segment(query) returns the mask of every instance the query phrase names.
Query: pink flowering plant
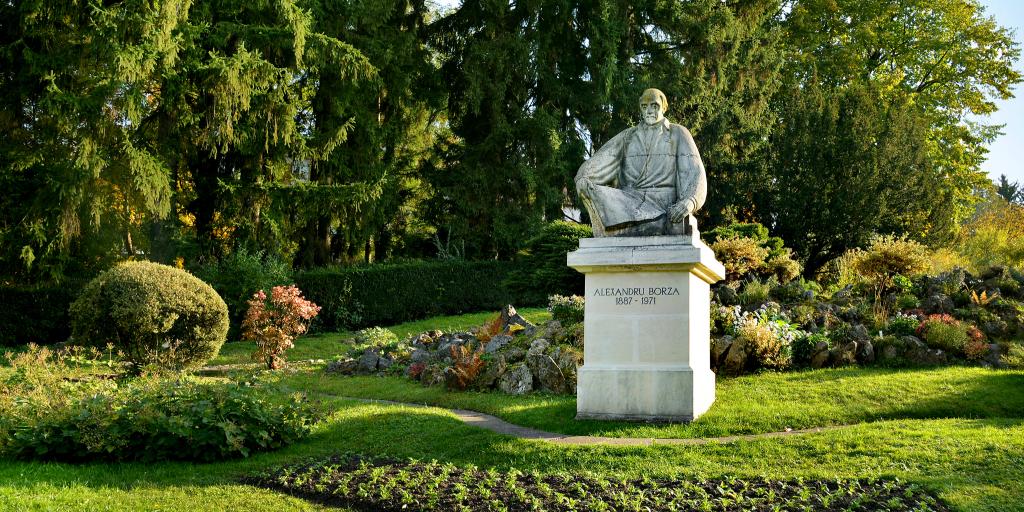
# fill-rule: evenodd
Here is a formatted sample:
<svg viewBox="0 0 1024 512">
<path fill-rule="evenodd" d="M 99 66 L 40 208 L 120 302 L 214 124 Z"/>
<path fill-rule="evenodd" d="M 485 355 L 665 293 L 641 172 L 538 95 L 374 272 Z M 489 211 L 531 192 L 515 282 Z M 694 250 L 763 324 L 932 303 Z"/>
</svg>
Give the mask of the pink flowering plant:
<svg viewBox="0 0 1024 512">
<path fill-rule="evenodd" d="M 270 300 L 263 290 L 257 291 L 248 302 L 249 308 L 242 324 L 243 339 L 256 341 L 257 349 L 252 356 L 254 360 L 265 362 L 270 370 L 284 367 L 284 352 L 294 346 L 294 340 L 308 330 L 309 321 L 318 314 L 321 308 L 312 302 L 303 298 L 299 289 L 294 285 L 272 287 Z"/>
</svg>

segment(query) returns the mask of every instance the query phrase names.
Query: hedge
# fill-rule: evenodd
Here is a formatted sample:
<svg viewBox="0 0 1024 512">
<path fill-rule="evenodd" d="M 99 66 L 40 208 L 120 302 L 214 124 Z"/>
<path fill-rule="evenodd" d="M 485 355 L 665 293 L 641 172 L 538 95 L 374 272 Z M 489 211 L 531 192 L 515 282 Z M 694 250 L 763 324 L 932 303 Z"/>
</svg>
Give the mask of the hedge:
<svg viewBox="0 0 1024 512">
<path fill-rule="evenodd" d="M 76 298 L 86 281 L 69 281 L 59 285 L 40 285 L 36 286 L 8 285 L 0 286 L 0 346 L 11 346 L 29 343 L 50 344 L 64 341 L 70 336 L 70 328 L 68 312 L 69 306 Z"/>
<path fill-rule="evenodd" d="M 510 273 L 516 270 L 519 264 L 495 261 L 465 261 L 453 260 L 374 265 L 361 267 L 321 268 L 296 273 L 293 279 L 305 297 L 322 307 L 314 326 L 317 331 L 331 331 L 381 325 L 389 325 L 439 315 L 446 315 L 500 308 L 506 304 L 526 305 L 504 285 Z"/>
</svg>

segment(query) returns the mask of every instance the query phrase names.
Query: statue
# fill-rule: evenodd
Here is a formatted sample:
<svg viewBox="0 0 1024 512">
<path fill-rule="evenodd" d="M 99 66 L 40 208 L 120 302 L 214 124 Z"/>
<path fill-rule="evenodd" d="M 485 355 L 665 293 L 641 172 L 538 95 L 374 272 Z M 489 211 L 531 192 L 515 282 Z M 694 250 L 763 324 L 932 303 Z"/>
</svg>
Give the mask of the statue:
<svg viewBox="0 0 1024 512">
<path fill-rule="evenodd" d="M 696 146 L 687 128 L 670 122 L 663 116 L 669 105 L 663 92 L 657 89 L 646 89 L 639 100 L 643 122 L 620 133 L 605 144 L 580 167 L 575 179 L 577 189 L 590 215 L 595 237 L 618 236 L 696 235 L 693 215 L 703 204 L 706 196 L 706 173 Z"/>
</svg>

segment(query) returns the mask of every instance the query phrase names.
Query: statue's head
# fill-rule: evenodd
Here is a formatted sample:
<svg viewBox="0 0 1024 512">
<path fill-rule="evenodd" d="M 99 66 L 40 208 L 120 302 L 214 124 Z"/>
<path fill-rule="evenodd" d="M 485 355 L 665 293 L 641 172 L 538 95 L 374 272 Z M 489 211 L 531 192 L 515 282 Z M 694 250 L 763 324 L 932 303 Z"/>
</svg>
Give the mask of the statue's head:
<svg viewBox="0 0 1024 512">
<path fill-rule="evenodd" d="M 663 92 L 658 89 L 650 88 L 644 91 L 640 98 L 640 105 L 641 117 L 647 124 L 652 125 L 659 123 L 664 119 L 664 114 L 668 108 L 667 99 Z"/>
</svg>

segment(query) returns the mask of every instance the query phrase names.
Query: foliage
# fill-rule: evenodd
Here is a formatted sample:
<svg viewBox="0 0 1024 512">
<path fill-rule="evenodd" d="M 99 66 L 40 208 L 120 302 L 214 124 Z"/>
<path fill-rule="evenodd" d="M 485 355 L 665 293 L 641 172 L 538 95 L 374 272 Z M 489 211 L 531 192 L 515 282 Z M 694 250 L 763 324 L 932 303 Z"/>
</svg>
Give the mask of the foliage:
<svg viewBox="0 0 1024 512">
<path fill-rule="evenodd" d="M 12 346 L 29 343 L 47 344 L 66 340 L 70 334 L 69 306 L 75 299 L 85 283 L 77 280 L 68 280 L 60 284 L 14 285 L 0 285 L 0 304 L 4 304 L 0 311 L 0 346 Z"/>
<path fill-rule="evenodd" d="M 1001 174 L 998 183 L 996 183 L 996 193 L 1004 200 L 1008 203 L 1024 203 L 1024 189 L 1022 189 L 1018 182 L 1009 182 L 1005 174 Z"/>
<path fill-rule="evenodd" d="M 31 347 L 27 352 L 7 358 L 14 371 L 0 382 L 0 453 L 12 458 L 78 461 L 101 460 L 190 460 L 207 461 L 248 456 L 252 452 L 276 449 L 307 436 L 317 414 L 296 396 L 283 402 L 263 384 L 205 383 L 188 379 L 143 378 L 122 382 L 104 379 L 68 380 L 68 364 L 65 357 Z"/>
<path fill-rule="evenodd" d="M 916 316 L 906 315 L 902 313 L 898 313 L 889 319 L 885 331 L 890 334 L 897 336 L 907 336 L 917 334 L 917 328 L 921 325 L 921 321 Z"/>
<path fill-rule="evenodd" d="M 971 359 L 981 359 L 988 351 L 988 346 L 984 341 L 984 336 L 976 327 L 962 322 L 949 315 L 931 315 L 922 321 L 916 332 L 929 346 L 940 349 L 950 354 Z"/>
<path fill-rule="evenodd" d="M 774 280 L 774 277 L 765 282 L 755 277 L 743 284 L 742 288 L 738 294 L 740 304 L 748 306 L 762 304 L 768 300 L 772 289 L 778 285 L 778 282 Z"/>
<path fill-rule="evenodd" d="M 696 480 L 681 478 L 608 478 L 577 474 L 552 474 L 524 473 L 514 469 L 502 472 L 459 466 L 449 463 L 372 459 L 352 454 L 346 454 L 278 468 L 250 479 L 251 483 L 279 491 L 338 503 L 346 507 L 380 510 L 400 510 L 413 504 L 425 511 L 456 510 L 698 510 L 724 498 L 741 510 L 769 510 L 783 502 L 791 509 L 837 510 L 847 506 L 850 510 L 937 511 L 948 510 L 941 502 L 922 488 L 891 480 L 816 480 L 782 481 L 759 478 L 745 479 Z M 857 505 L 827 506 L 832 503 Z"/>
<path fill-rule="evenodd" d="M 889 236 L 880 236 L 873 239 L 866 250 L 855 250 L 851 263 L 852 267 L 861 275 L 873 282 L 875 311 L 876 317 L 886 318 L 889 306 L 883 302 L 886 294 L 894 290 L 907 291 L 894 286 L 902 282 L 900 276 L 905 278 L 922 274 L 929 269 L 928 249 L 915 241 Z"/>
<path fill-rule="evenodd" d="M 487 342 L 502 332 L 503 327 L 502 316 L 500 312 L 487 321 L 481 326 L 474 331 L 478 339 L 483 342 Z"/>
<path fill-rule="evenodd" d="M 787 283 L 798 276 L 802 270 L 800 264 L 792 259 L 792 252 L 786 248 L 781 238 L 768 236 L 767 228 L 757 223 L 733 223 L 710 231 L 705 235 L 712 249 L 726 268 L 727 274 L 727 282 L 735 282 L 745 278 L 750 274 L 766 278 L 774 276 L 778 282 Z"/>
<path fill-rule="evenodd" d="M 282 368 L 284 364 L 284 352 L 294 346 L 294 340 L 307 331 L 309 321 L 318 314 L 321 308 L 314 303 L 301 297 L 301 291 L 294 285 L 272 287 L 270 300 L 262 289 L 257 291 L 249 301 L 249 308 L 242 325 L 243 339 L 255 341 L 257 349 L 252 355 L 253 359 L 265 363 L 270 370 Z"/>
<path fill-rule="evenodd" d="M 398 342 L 398 337 L 394 332 L 389 329 L 377 326 L 365 328 L 358 331 L 355 338 L 357 346 L 365 346 L 379 348 L 383 348 Z"/>
<path fill-rule="evenodd" d="M 818 126 L 813 120 L 799 130 L 801 140 L 785 148 L 773 162 L 788 162 L 775 169 L 789 172 L 789 155 L 813 165 L 799 175 L 774 174 L 775 181 L 786 186 L 787 194 L 803 190 L 813 193 L 792 195 L 790 206 L 773 217 L 781 224 L 783 236 L 789 233 L 807 234 L 809 241 L 795 246 L 800 255 L 821 255 L 824 262 L 864 242 L 871 231 L 899 232 L 934 241 L 946 240 L 971 213 L 978 198 L 974 193 L 992 186 L 979 167 L 997 128 L 970 121 L 995 111 L 996 100 L 1010 97 L 1021 76 L 1013 64 L 1021 51 L 1010 30 L 999 26 L 976 0 L 913 0 L 896 3 L 883 0 L 809 0 L 795 3 L 783 24 L 789 49 L 785 75 L 792 80 L 778 99 L 780 103 L 797 105 L 814 96 L 819 86 L 840 98 L 855 90 L 869 91 L 862 101 L 844 106 L 842 98 L 824 103 L 840 105 L 839 125 L 846 124 L 854 137 L 847 139 L 828 124 Z M 802 114 L 782 108 L 784 130 L 776 132 L 782 142 L 792 131 L 788 127 L 808 120 Z M 806 197 L 817 199 L 801 210 L 795 202 Z M 849 211 L 859 204 L 867 206 L 863 211 Z M 797 144 L 812 143 L 802 153 Z M 839 230 L 850 230 L 845 238 Z M 808 217 L 801 223 L 801 211 Z"/>
<path fill-rule="evenodd" d="M 224 300 L 227 305 L 231 324 L 229 339 L 237 339 L 241 332 L 241 325 L 244 317 L 249 308 L 248 301 L 259 290 L 269 291 L 272 287 L 287 284 L 290 278 L 290 266 L 273 256 L 240 248 L 214 263 L 201 266 L 195 271 L 195 275 L 212 286 Z"/>
<path fill-rule="evenodd" d="M 562 326 L 567 328 L 584 321 L 585 305 L 585 299 L 577 295 L 567 296 L 553 295 L 549 297 L 548 310 L 552 314 L 552 319 L 560 322 Z"/>
<path fill-rule="evenodd" d="M 967 222 L 958 245 L 959 252 L 969 263 L 971 270 L 978 272 L 995 265 L 1011 266 L 1020 268 L 1024 266 L 1024 205 L 1007 203 L 999 199 L 994 199 L 979 209 L 978 214 Z"/>
<path fill-rule="evenodd" d="M 1006 364 L 1009 368 L 1020 369 L 1024 369 L 1024 344 L 1018 343 L 1011 343 L 1007 349 L 1007 353 L 1002 356 L 1002 362 Z"/>
<path fill-rule="evenodd" d="M 579 239 L 593 237 L 590 226 L 569 222 L 557 221 L 544 225 L 536 235 L 528 240 L 520 257 L 521 264 L 516 272 L 509 276 L 506 284 L 521 297 L 528 297 L 529 303 L 542 303 L 549 295 L 556 294 L 572 295 L 583 293 L 584 275 L 566 265 L 566 254 L 579 248 Z"/>
<path fill-rule="evenodd" d="M 809 365 L 812 356 L 818 344 L 824 342 L 831 349 L 833 345 L 832 340 L 824 333 L 802 333 L 794 338 L 792 345 L 792 357 L 793 365 L 797 367 L 805 367 Z"/>
<path fill-rule="evenodd" d="M 725 266 L 727 281 L 737 281 L 750 272 L 763 267 L 769 251 L 758 244 L 756 240 L 749 238 L 726 238 L 715 242 L 710 246 L 715 253 L 718 260 Z"/>
<path fill-rule="evenodd" d="M 110 343 L 124 353 L 134 372 L 141 372 L 145 366 L 153 364 L 176 372 L 198 368 L 216 355 L 224 342 L 228 331 L 228 318 L 226 305 L 213 288 L 185 271 L 151 262 L 138 261 L 122 263 L 104 272 L 87 284 L 70 308 L 72 334 L 76 342 L 102 347 Z"/>
<path fill-rule="evenodd" d="M 948 209 L 940 207 L 945 184 L 930 169 L 931 162 L 926 141 L 927 123 L 910 99 L 903 96 L 884 98 L 880 86 L 857 84 L 831 87 L 814 80 L 807 84 L 793 84 L 778 100 L 784 123 L 773 133 L 760 164 L 767 165 L 765 183 L 769 184 L 758 204 L 761 215 L 775 219 L 775 232 L 789 242 L 804 263 L 808 273 L 815 273 L 827 262 L 854 248 L 867 244 L 874 233 L 905 233 L 924 239 L 936 230 L 946 234 L 955 227 L 947 216 Z"/>
<path fill-rule="evenodd" d="M 791 365 L 793 356 L 792 347 L 795 340 L 805 334 L 791 324 L 777 303 L 766 303 L 753 312 L 743 311 L 739 305 L 729 310 L 729 316 L 725 321 L 725 332 L 745 342 L 758 367 L 765 368 L 783 369 Z"/>
<path fill-rule="evenodd" d="M 451 389 L 464 390 L 472 383 L 488 363 L 481 358 L 484 352 L 483 344 L 475 349 L 467 345 L 452 345 L 449 350 L 452 361 L 451 365 L 444 369 L 446 386 Z"/>
<path fill-rule="evenodd" d="M 296 283 L 304 292 L 307 298 L 315 302 L 323 308 L 314 328 L 320 331 L 351 329 L 375 325 L 385 325 L 437 315 L 497 309 L 508 304 L 524 304 L 510 290 L 501 284 L 516 267 L 515 263 L 492 261 L 473 261 L 447 260 L 315 269 L 297 272 L 294 277 Z"/>
</svg>

